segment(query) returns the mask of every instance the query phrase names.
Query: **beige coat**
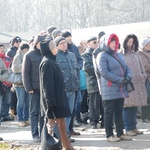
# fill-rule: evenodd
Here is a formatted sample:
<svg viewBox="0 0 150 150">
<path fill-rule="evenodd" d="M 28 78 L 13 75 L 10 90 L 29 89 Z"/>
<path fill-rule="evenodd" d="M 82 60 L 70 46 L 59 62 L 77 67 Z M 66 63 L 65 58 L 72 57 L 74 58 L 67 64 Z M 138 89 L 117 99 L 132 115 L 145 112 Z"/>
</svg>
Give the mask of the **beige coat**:
<svg viewBox="0 0 150 150">
<path fill-rule="evenodd" d="M 134 85 L 135 89 L 136 90 L 130 93 L 129 94 L 129 98 L 126 98 L 124 102 L 124 107 L 130 107 L 143 106 L 147 105 L 147 95 L 145 86 L 146 74 L 138 53 L 136 52 L 131 52 L 133 53 L 128 53 L 124 54 L 125 60 L 127 64 L 131 70 L 133 75 L 132 81 Z"/>
<path fill-rule="evenodd" d="M 139 54 L 144 68 L 147 75 L 149 82 L 150 80 L 150 52 L 144 51 L 139 51 Z"/>
</svg>

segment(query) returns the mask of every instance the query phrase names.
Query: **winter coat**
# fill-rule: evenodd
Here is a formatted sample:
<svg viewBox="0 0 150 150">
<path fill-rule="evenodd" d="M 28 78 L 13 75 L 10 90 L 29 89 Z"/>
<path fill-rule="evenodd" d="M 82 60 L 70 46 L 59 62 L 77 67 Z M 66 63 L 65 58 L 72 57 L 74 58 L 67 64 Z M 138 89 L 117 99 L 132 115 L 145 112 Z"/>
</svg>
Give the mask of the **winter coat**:
<svg viewBox="0 0 150 150">
<path fill-rule="evenodd" d="M 18 48 L 14 46 L 12 47 L 7 51 L 6 56 L 9 56 L 11 59 L 12 61 L 14 57 L 15 56 L 18 49 Z"/>
<path fill-rule="evenodd" d="M 2 59 L 0 57 L 0 82 L 3 82 L 7 80 L 8 76 L 8 71 L 6 66 Z"/>
<path fill-rule="evenodd" d="M 147 75 L 147 77 L 150 83 L 150 52 L 140 50 L 139 53 L 141 60 L 143 66 Z"/>
<path fill-rule="evenodd" d="M 103 52 L 99 53 L 96 60 L 98 66 L 98 70 L 101 75 L 101 80 L 100 85 L 101 90 L 102 100 L 112 100 L 117 99 L 124 98 L 128 97 L 128 93 L 125 85 L 121 83 L 123 82 L 125 77 L 127 77 L 132 80 L 132 76 L 131 71 L 125 62 L 123 55 L 122 55 L 118 53 L 117 52 L 119 41 L 118 37 L 114 34 L 113 34 L 105 36 L 105 39 L 103 49 L 102 47 Z M 112 51 L 108 46 L 112 38 L 115 38 L 116 40 L 116 44 L 115 51 Z M 120 64 L 117 60 L 117 58 L 120 62 Z"/>
<path fill-rule="evenodd" d="M 81 70 L 83 66 L 83 61 L 80 54 L 77 46 L 73 44 L 68 44 L 68 51 L 69 51 L 75 54 L 77 61 L 78 65 L 78 69 Z M 79 72 L 78 71 L 78 73 L 79 73 Z"/>
<path fill-rule="evenodd" d="M 130 70 L 131 68 L 133 79 L 132 77 L 132 82 L 134 86 L 135 90 L 130 93 L 129 94 L 129 98 L 126 98 L 124 102 L 124 107 L 128 107 L 143 106 L 147 105 L 147 95 L 145 85 L 146 76 L 145 71 L 143 67 L 142 62 L 141 62 L 139 54 L 136 52 L 132 52 L 130 53 L 125 53 L 124 56 L 126 62 L 129 67 L 130 65 Z"/>
<path fill-rule="evenodd" d="M 94 50 L 95 49 L 89 48 L 91 49 L 87 49 L 82 55 L 83 61 L 83 70 L 85 71 L 87 86 L 87 90 L 89 94 L 91 93 L 95 93 L 99 91 L 98 86 L 97 80 L 94 70 L 92 55 L 92 54 Z"/>
<path fill-rule="evenodd" d="M 56 58 L 51 52 L 48 45 L 49 45 L 49 41 L 45 41 L 41 42 L 41 51 L 44 56 L 44 57 L 41 62 L 39 70 L 40 70 L 40 93 L 41 99 L 40 97 L 41 105 L 41 109 L 42 117 L 46 112 L 48 110 L 48 118 L 49 118 L 53 119 L 54 117 L 52 112 L 50 111 L 49 110 L 52 109 L 56 118 L 62 118 L 70 116 L 70 111 L 66 95 L 65 90 L 64 80 L 60 69 L 59 68 L 56 63 Z"/>
<path fill-rule="evenodd" d="M 12 68 L 11 66 L 13 72 L 16 73 L 22 74 L 22 65 L 24 54 L 25 53 L 21 50 L 19 48 L 15 56 L 14 57 L 12 64 Z M 14 84 L 15 87 L 23 87 L 23 84 L 18 84 L 20 85 Z"/>
<path fill-rule="evenodd" d="M 96 61 L 97 55 L 101 52 L 103 51 L 99 48 L 101 47 L 96 48 L 93 52 L 93 62 L 94 70 L 97 80 L 99 91 L 101 94 L 100 85 L 100 74 L 98 70 L 98 66 L 97 68 L 98 64 L 97 66 Z"/>
<path fill-rule="evenodd" d="M 43 56 L 40 51 L 41 50 L 35 49 L 33 50 L 32 50 L 28 52 L 24 55 L 22 67 L 22 76 L 23 84 L 25 88 L 26 92 L 32 91 L 32 89 L 35 93 L 37 91 L 38 93 L 40 89 L 39 82 L 39 66 L 43 57 Z"/>
<path fill-rule="evenodd" d="M 3 55 L 1 52 L 0 57 L 3 61 L 8 69 L 10 68 L 11 60 L 10 58 L 5 55 L 5 52 Z M 8 87 L 11 87 L 13 85 L 9 83 L 4 81 L 3 83 Z"/>
<path fill-rule="evenodd" d="M 68 51 L 64 52 L 60 50 L 58 50 L 58 52 L 56 56 L 56 61 L 62 73 L 64 78 L 65 88 L 66 91 L 72 91 L 70 92 L 78 91 L 79 87 L 78 69 L 78 66 L 76 58 L 74 53 Z"/>
</svg>

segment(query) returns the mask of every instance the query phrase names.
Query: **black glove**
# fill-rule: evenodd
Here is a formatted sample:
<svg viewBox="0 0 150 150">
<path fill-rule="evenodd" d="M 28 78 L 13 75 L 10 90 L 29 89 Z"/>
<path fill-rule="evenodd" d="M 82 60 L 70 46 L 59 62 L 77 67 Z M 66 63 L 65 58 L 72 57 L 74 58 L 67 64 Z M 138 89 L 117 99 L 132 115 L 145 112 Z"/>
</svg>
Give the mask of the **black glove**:
<svg viewBox="0 0 150 150">
<path fill-rule="evenodd" d="M 55 114 L 54 113 L 54 107 L 48 107 L 47 117 L 48 116 L 50 118 L 56 118 Z"/>
<path fill-rule="evenodd" d="M 130 79 L 131 78 L 125 77 L 123 81 L 122 80 L 122 84 L 126 84 L 129 83 Z"/>
</svg>

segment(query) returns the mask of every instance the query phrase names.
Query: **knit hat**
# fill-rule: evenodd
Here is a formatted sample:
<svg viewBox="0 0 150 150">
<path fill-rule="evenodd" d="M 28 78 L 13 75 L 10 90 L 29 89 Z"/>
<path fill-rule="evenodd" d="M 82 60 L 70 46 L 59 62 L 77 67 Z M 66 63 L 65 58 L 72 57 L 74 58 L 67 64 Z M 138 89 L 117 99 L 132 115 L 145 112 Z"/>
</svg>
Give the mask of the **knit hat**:
<svg viewBox="0 0 150 150">
<path fill-rule="evenodd" d="M 88 44 L 89 42 L 97 40 L 97 37 L 95 36 L 91 36 L 87 41 Z"/>
<path fill-rule="evenodd" d="M 15 42 L 21 42 L 22 41 L 20 37 L 19 36 L 15 36 L 15 38 L 14 36 L 10 42 L 11 46 L 13 46 Z"/>
<path fill-rule="evenodd" d="M 55 39 L 58 35 L 62 33 L 62 31 L 58 29 L 54 29 L 56 30 L 53 30 L 52 34 L 52 38 Z"/>
<path fill-rule="evenodd" d="M 62 40 L 63 40 L 67 41 L 66 40 L 64 37 L 60 36 L 61 37 L 56 37 L 56 39 L 54 41 L 56 44 L 57 47 Z"/>
<path fill-rule="evenodd" d="M 105 32 L 103 31 L 102 31 L 98 34 L 98 39 L 100 39 L 104 34 L 105 36 Z"/>
<path fill-rule="evenodd" d="M 34 48 L 38 42 L 40 42 L 45 39 L 45 37 L 41 35 L 37 35 L 34 39 Z"/>
<path fill-rule="evenodd" d="M 144 37 L 141 41 L 141 49 L 142 49 L 150 42 L 150 38 L 146 37 Z"/>
<path fill-rule="evenodd" d="M 65 38 L 70 37 L 68 36 L 72 36 L 70 32 L 69 31 L 65 31 L 63 32 L 62 32 L 61 36 Z"/>
<path fill-rule="evenodd" d="M 50 35 L 53 31 L 53 30 L 58 29 L 56 27 L 52 26 L 50 26 L 47 30 Z"/>
</svg>

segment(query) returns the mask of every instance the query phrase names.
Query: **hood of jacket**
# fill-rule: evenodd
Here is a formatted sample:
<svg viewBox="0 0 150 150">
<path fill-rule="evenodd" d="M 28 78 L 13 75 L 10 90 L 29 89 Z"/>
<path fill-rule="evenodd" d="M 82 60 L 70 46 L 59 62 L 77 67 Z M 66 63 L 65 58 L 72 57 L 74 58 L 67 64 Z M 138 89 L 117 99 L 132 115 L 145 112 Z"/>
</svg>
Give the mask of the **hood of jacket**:
<svg viewBox="0 0 150 150">
<path fill-rule="evenodd" d="M 44 55 L 46 57 L 50 58 L 54 60 L 56 60 L 56 56 L 53 55 L 49 47 L 49 42 L 50 44 L 51 39 L 47 39 L 43 40 L 40 44 L 41 48 L 40 50 L 42 55 Z"/>
<path fill-rule="evenodd" d="M 101 42 L 101 46 L 102 50 L 108 53 L 115 53 L 118 49 L 119 43 L 119 39 L 117 35 L 115 34 L 107 34 L 109 35 L 104 35 L 104 36 Z M 109 48 L 109 44 L 111 43 L 112 39 L 113 38 L 114 38 L 116 42 L 115 51 L 114 51 Z"/>
</svg>

